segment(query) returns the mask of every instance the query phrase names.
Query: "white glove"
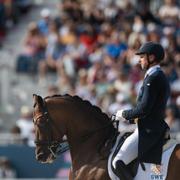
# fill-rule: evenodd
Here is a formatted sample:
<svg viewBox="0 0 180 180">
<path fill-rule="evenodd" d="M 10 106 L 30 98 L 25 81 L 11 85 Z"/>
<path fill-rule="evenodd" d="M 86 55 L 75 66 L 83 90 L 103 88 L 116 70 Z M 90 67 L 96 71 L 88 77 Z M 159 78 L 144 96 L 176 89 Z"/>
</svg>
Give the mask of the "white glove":
<svg viewBox="0 0 180 180">
<path fill-rule="evenodd" d="M 119 110 L 116 112 L 116 116 L 115 119 L 119 121 L 127 121 L 123 118 L 122 113 L 124 110 Z"/>
</svg>

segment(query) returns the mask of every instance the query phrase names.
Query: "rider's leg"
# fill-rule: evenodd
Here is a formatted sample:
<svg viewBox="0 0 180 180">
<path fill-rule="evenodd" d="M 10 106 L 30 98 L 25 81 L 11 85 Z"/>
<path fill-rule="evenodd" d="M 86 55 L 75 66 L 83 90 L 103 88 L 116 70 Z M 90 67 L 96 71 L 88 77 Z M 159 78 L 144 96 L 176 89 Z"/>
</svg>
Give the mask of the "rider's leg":
<svg viewBox="0 0 180 180">
<path fill-rule="evenodd" d="M 138 128 L 136 128 L 133 134 L 130 135 L 125 141 L 119 151 L 115 157 L 113 161 L 113 166 L 115 170 L 119 171 L 118 176 L 121 174 L 125 174 L 124 176 L 128 177 L 125 179 L 130 179 L 130 175 L 126 166 L 127 165 L 132 161 L 138 156 L 138 138 L 139 140 L 138 132 Z"/>
</svg>

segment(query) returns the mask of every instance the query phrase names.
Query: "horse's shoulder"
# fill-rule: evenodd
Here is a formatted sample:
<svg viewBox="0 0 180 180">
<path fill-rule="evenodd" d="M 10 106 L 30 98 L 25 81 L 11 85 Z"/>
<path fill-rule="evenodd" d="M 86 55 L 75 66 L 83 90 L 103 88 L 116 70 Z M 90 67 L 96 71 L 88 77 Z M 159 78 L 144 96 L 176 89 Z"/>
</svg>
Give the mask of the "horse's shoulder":
<svg viewBox="0 0 180 180">
<path fill-rule="evenodd" d="M 180 167 L 180 144 L 177 144 L 174 149 L 173 153 L 171 154 L 170 161 L 168 165 L 168 173 L 166 179 L 167 180 L 169 180 L 180 179 L 180 175 L 179 171 Z"/>
<path fill-rule="evenodd" d="M 175 156 L 180 160 L 180 144 L 177 144 L 174 151 L 175 152 Z"/>
</svg>

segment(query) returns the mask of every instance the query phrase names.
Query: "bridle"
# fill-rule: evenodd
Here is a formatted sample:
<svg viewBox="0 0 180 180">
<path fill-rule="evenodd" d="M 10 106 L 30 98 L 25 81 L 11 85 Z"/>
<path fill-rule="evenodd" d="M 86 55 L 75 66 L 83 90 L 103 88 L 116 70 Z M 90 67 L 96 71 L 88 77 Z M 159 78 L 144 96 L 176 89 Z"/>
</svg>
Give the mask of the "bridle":
<svg viewBox="0 0 180 180">
<path fill-rule="evenodd" d="M 40 140 L 37 136 L 34 142 L 35 142 L 36 145 L 42 145 L 47 146 L 47 147 L 55 159 L 59 154 L 60 154 L 68 150 L 69 150 L 69 146 L 67 141 L 66 139 L 56 140 L 53 139 L 53 128 L 55 128 L 59 135 L 61 135 L 60 138 L 62 135 L 60 133 L 61 132 L 52 119 L 49 114 L 45 100 L 43 100 L 42 113 L 43 114 L 39 115 L 36 119 L 33 119 L 33 122 L 35 126 L 41 130 L 46 131 L 47 135 L 47 140 Z M 39 118 L 40 119 L 42 118 L 44 120 L 43 123 L 37 123 Z M 34 107 L 35 109 L 36 104 L 35 102 Z"/>
</svg>

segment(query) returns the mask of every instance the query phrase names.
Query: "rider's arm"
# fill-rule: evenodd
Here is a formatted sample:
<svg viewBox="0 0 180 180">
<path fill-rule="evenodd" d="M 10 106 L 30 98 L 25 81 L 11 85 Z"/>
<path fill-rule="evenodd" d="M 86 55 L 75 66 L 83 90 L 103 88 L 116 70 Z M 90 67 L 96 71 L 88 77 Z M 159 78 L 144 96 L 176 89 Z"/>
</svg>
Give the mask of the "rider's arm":
<svg viewBox="0 0 180 180">
<path fill-rule="evenodd" d="M 144 83 L 143 88 L 143 92 L 141 100 L 138 102 L 136 107 L 129 110 L 124 110 L 122 113 L 122 117 L 126 119 L 127 120 L 133 120 L 137 118 L 143 118 L 150 114 L 153 106 L 156 102 L 156 99 L 158 95 L 159 91 L 160 83 L 162 82 L 157 81 L 157 78 L 152 76 L 149 76 L 147 80 Z"/>
</svg>

